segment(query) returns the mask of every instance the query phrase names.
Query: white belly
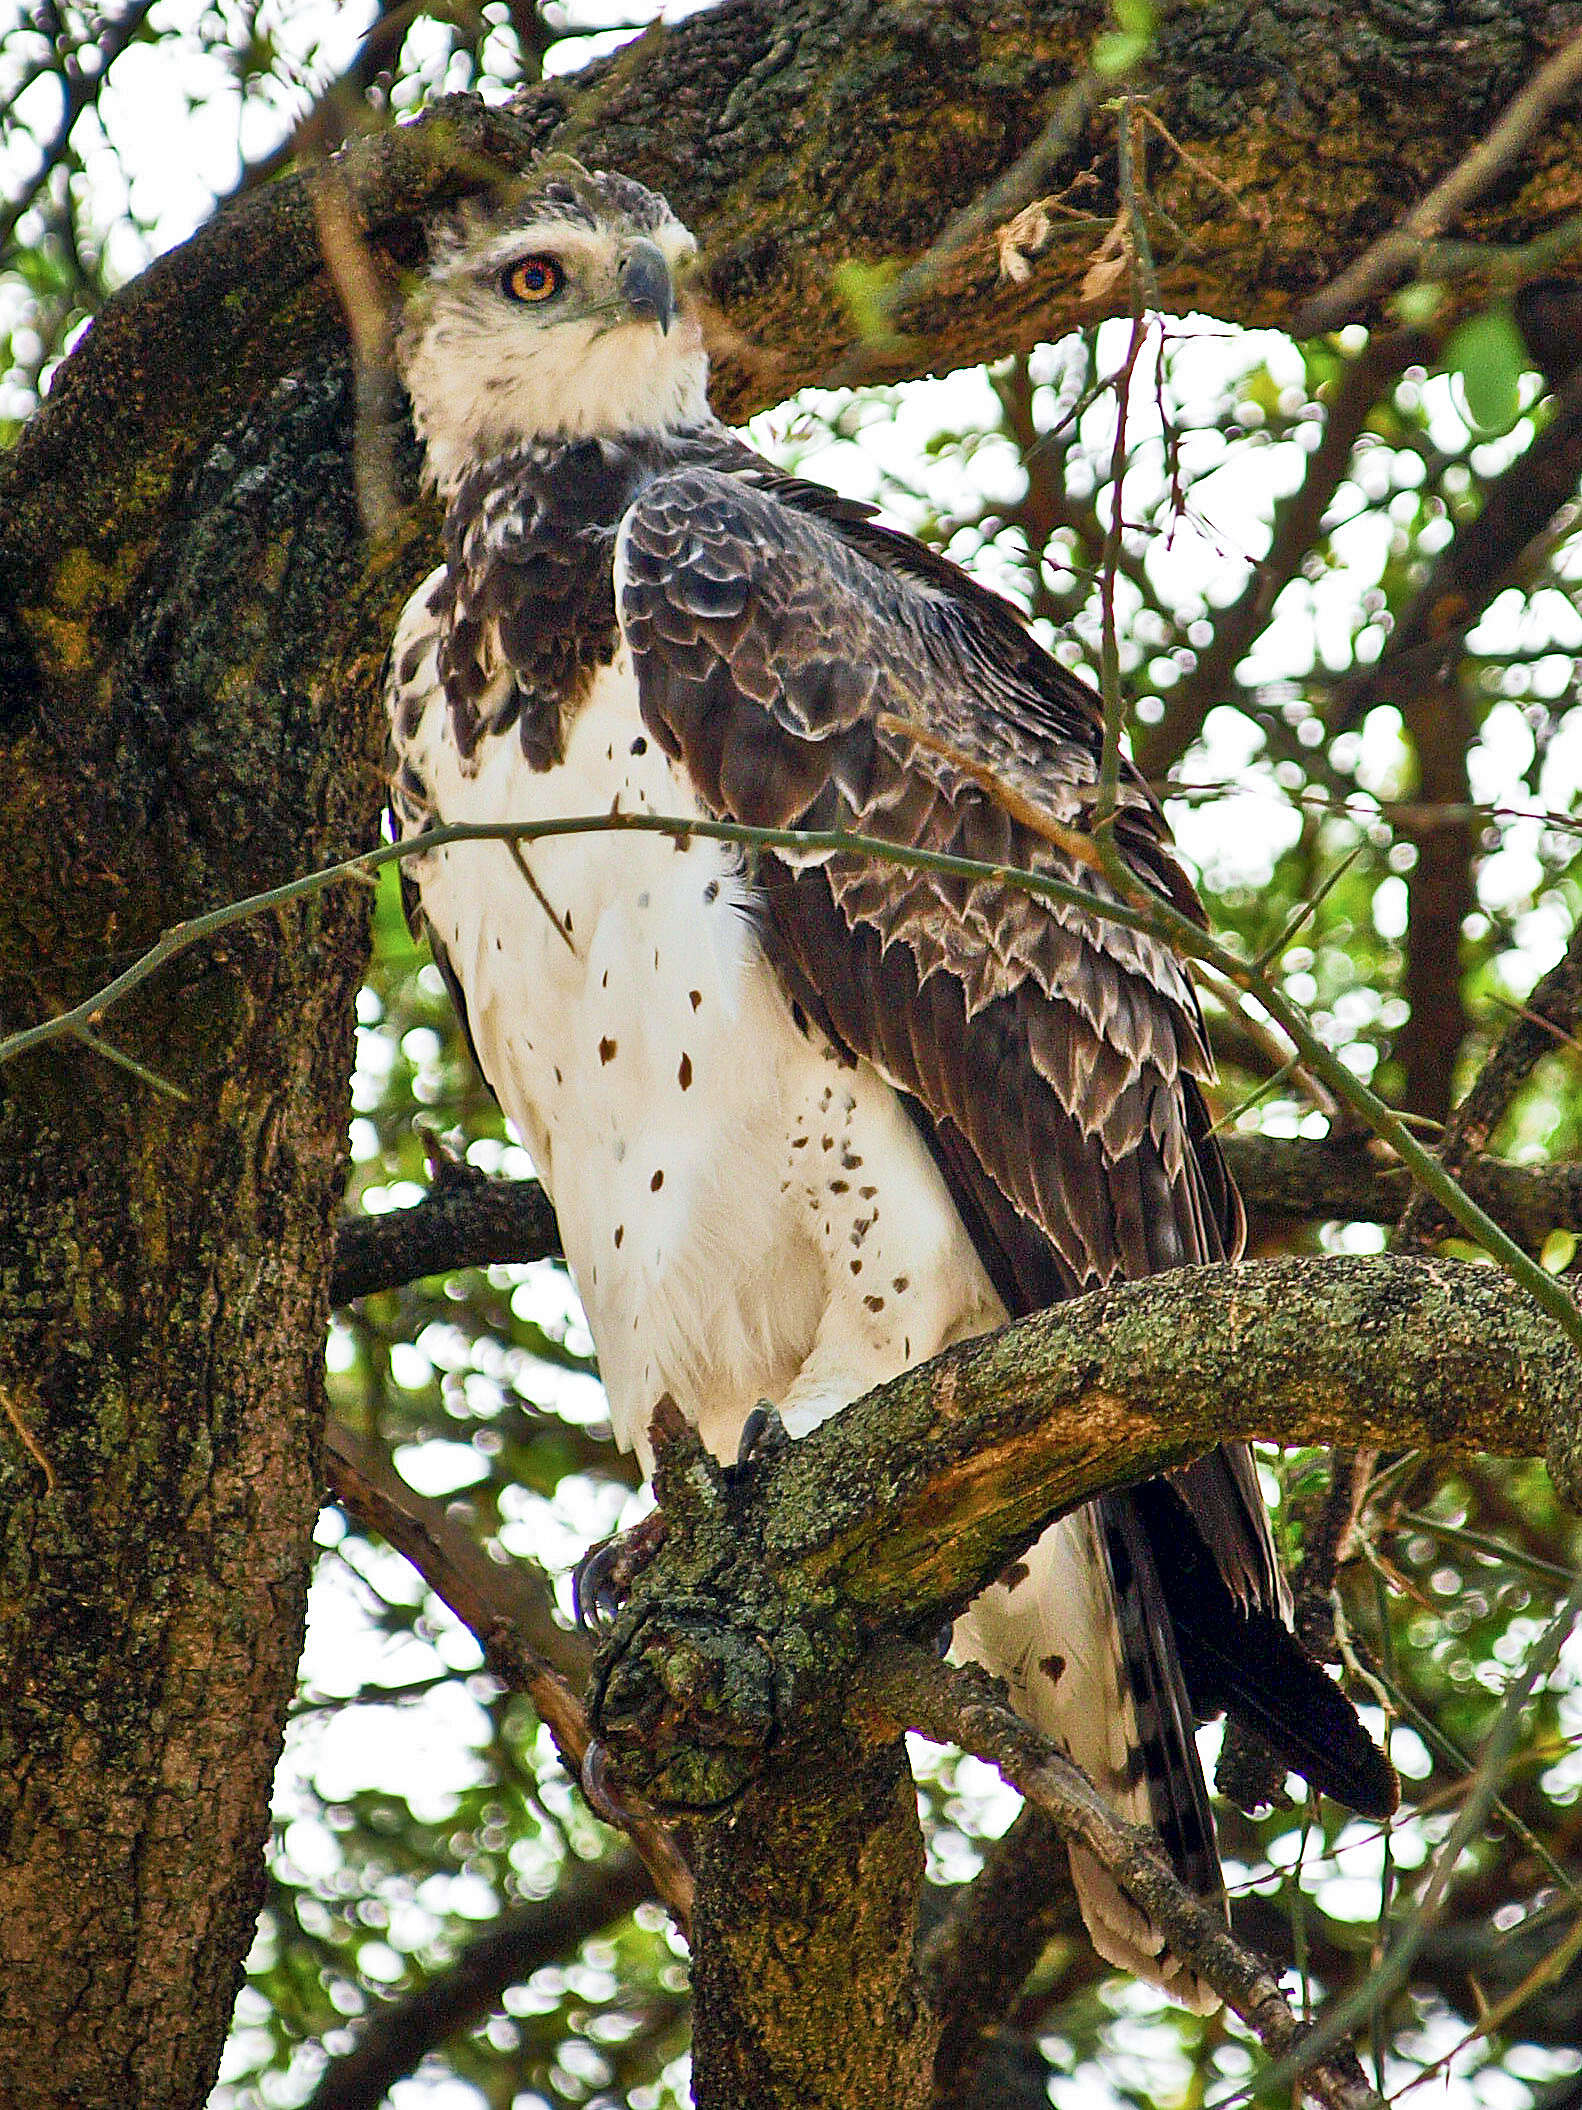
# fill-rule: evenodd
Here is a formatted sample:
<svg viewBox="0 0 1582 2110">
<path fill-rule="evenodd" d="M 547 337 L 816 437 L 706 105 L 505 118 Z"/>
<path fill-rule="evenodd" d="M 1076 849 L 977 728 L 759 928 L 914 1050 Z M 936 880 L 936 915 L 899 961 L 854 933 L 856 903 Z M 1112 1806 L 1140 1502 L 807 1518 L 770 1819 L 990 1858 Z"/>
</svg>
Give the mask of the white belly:
<svg viewBox="0 0 1582 2110">
<path fill-rule="evenodd" d="M 719 1456 L 733 1456 L 742 1420 L 760 1398 L 776 1401 L 796 1435 L 872 1385 L 1004 1316 L 934 1164 L 888 1084 L 866 1064 L 844 1065 L 818 1035 L 803 1033 L 757 940 L 751 885 L 732 846 L 613 831 L 522 846 L 530 882 L 507 844 L 462 844 L 429 855 L 417 870 L 425 909 L 462 984 L 481 1063 L 554 1199 L 569 1264 L 589 1319 L 618 1438 L 644 1452 L 652 1407 L 668 1391 Z M 485 741 L 469 768 L 456 755 L 442 701 L 433 700 L 408 747 L 444 820 L 527 820 L 624 810 L 694 815 L 700 809 L 638 717 L 635 686 L 624 657 L 603 673 L 569 728 L 565 763 L 547 773 L 530 770 L 513 733 Z"/>
</svg>

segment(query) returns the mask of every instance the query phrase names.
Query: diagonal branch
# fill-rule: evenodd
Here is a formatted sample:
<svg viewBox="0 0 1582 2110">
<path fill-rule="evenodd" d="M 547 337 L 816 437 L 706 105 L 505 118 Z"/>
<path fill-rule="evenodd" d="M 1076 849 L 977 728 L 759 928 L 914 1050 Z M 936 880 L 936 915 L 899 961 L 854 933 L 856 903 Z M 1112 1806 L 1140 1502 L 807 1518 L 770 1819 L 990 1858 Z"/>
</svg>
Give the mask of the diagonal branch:
<svg viewBox="0 0 1582 2110">
<path fill-rule="evenodd" d="M 1401 220 L 1395 228 L 1346 269 L 1322 295 L 1307 304 L 1292 323 L 1293 335 L 1310 336 L 1329 330 L 1348 319 L 1412 269 L 1423 244 L 1439 234 L 1474 203 L 1524 150 L 1554 110 L 1575 95 L 1582 82 L 1582 33 L 1574 33 L 1562 47 L 1514 97 L 1491 130 Z"/>
<path fill-rule="evenodd" d="M 486 2018 L 498 2006 L 503 1993 L 546 1964 L 556 1961 L 654 1895 L 653 1881 L 636 1853 L 624 1848 L 597 1862 L 573 1862 L 549 1896 L 508 1908 L 487 1931 L 465 1946 L 450 1966 L 414 1992 L 372 2013 L 351 2052 L 332 2060 L 307 2103 L 306 2110 L 378 2110 L 396 2081 L 411 2073 L 425 2055 Z"/>
<path fill-rule="evenodd" d="M 495 1563 L 444 1503 L 418 1495 L 404 1484 L 376 1448 L 342 1427 L 327 1433 L 325 1451 L 332 1494 L 364 1527 L 374 1530 L 407 1557 L 476 1637 L 492 1673 L 509 1689 L 525 1694 L 550 1730 L 569 1772 L 580 1777 L 592 1741 L 580 1692 L 589 1658 L 585 1640 L 554 1624 L 545 1593 L 532 1587 L 522 1566 Z M 618 1813 L 659 1894 L 685 1930 L 692 1908 L 692 1875 L 668 1831 L 647 1811 L 628 1810 Z"/>
<path fill-rule="evenodd" d="M 915 1727 L 936 1741 L 952 1742 L 993 1764 L 1069 1840 L 1081 1843 L 1150 1917 L 1174 1954 L 1188 1960 L 1255 2032 L 1265 2048 L 1300 2070 L 1303 2092 L 1324 2110 L 1383 2110 L 1349 2047 L 1325 2050 L 1308 2066 L 1302 2056 L 1307 2029 L 1292 2013 L 1268 1964 L 1233 1937 L 1224 1924 L 1188 1892 L 1165 1862 L 1153 1833 L 1117 1819 L 1075 1765 L 1012 1710 L 995 1686 L 976 1669 L 954 1670 L 914 1648 L 891 1643 L 871 1662 L 862 1681 L 861 1700 L 903 1727 Z"/>
<path fill-rule="evenodd" d="M 1538 982 L 1521 1013 L 1508 1028 L 1448 1121 L 1439 1155 L 1447 1170 L 1458 1177 L 1466 1163 L 1484 1150 L 1518 1090 L 1541 1059 L 1568 1045 L 1582 1014 L 1582 924 L 1578 924 L 1560 961 Z M 1420 1250 L 1447 1233 L 1449 1226 L 1426 1194 L 1417 1193 L 1402 1216 L 1396 1242 L 1399 1250 Z"/>
</svg>

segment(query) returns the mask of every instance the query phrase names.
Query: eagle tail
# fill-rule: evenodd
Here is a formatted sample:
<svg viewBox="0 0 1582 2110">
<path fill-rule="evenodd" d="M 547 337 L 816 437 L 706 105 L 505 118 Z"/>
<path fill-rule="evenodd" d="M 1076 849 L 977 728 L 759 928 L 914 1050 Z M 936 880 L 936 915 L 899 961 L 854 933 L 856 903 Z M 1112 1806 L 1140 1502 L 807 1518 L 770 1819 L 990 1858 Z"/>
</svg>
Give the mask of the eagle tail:
<svg viewBox="0 0 1582 2110">
<path fill-rule="evenodd" d="M 1208 1797 L 1193 1739 L 1190 1709 L 1146 1540 L 1119 1496 L 1062 1518 L 966 1610 L 956 1627 L 957 1647 L 1006 1681 L 1017 1709 L 1079 1764 L 1112 1807 L 1129 1820 L 1158 1828 L 1180 1877 L 1212 1909 L 1224 1913 L 1225 1903 Z M 1165 1950 L 1159 1931 L 1088 1852 L 1073 1846 L 1069 1858 L 1078 1902 L 1097 1953 L 1197 2012 L 1213 2012 L 1220 1998 Z"/>
<path fill-rule="evenodd" d="M 1399 1782 L 1387 1756 L 1376 1746 L 1341 1687 L 1307 1653 L 1279 1616 L 1234 1598 L 1174 1488 L 1154 1480 L 1117 1499 L 1129 1505 L 1159 1575 L 1193 1712 L 1201 1719 L 1226 1711 L 1246 1725 L 1316 1788 L 1364 1816 L 1383 1820 L 1399 1806 Z"/>
</svg>

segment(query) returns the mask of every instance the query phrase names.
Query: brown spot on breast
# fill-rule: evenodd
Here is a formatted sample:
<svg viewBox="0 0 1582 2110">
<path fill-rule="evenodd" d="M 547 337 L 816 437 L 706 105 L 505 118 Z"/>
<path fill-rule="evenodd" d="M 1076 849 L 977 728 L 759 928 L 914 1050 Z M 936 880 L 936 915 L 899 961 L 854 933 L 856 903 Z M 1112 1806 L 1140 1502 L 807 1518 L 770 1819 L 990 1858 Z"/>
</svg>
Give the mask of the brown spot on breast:
<svg viewBox="0 0 1582 2110">
<path fill-rule="evenodd" d="M 619 1225 L 615 1228 L 613 1240 L 614 1246 L 618 1249 L 622 1244 L 624 1237 L 624 1225 Z"/>
<path fill-rule="evenodd" d="M 662 1169 L 656 1169 L 651 1178 L 650 1185 L 652 1191 L 657 1192 L 662 1187 L 664 1180 L 664 1173 Z"/>
<path fill-rule="evenodd" d="M 870 1311 L 877 1313 L 883 1310 L 885 1301 L 883 1296 L 870 1294 L 864 1297 L 864 1304 Z"/>
<path fill-rule="evenodd" d="M 612 1037 L 602 1037 L 599 1043 L 599 1055 L 601 1064 L 606 1064 L 613 1059 L 617 1052 L 618 1042 Z"/>
<path fill-rule="evenodd" d="M 695 1011 L 700 1007 L 702 1000 L 702 992 L 696 989 L 688 991 L 691 1007 Z"/>
<path fill-rule="evenodd" d="M 904 1293 L 909 1287 L 909 1277 L 903 1275 L 893 1278 L 892 1287 L 897 1294 Z"/>
<path fill-rule="evenodd" d="M 860 1274 L 862 1267 L 862 1263 L 860 1259 L 855 1259 L 850 1262 L 850 1270 L 854 1276 Z"/>
<path fill-rule="evenodd" d="M 864 1185 L 858 1189 L 860 1197 L 866 1200 L 872 1200 L 877 1195 L 877 1187 L 870 1185 Z"/>
<path fill-rule="evenodd" d="M 837 1179 L 829 1182 L 829 1191 L 838 1194 L 845 1194 L 848 1190 L 848 1182 Z"/>
<path fill-rule="evenodd" d="M 678 1082 L 681 1090 L 685 1091 L 690 1088 L 693 1072 L 690 1056 L 684 1051 L 681 1056 L 678 1071 Z"/>
<path fill-rule="evenodd" d="M 1058 1684 L 1066 1668 L 1066 1659 L 1060 1653 L 1051 1653 L 1040 1660 L 1040 1666 L 1052 1685 Z"/>
<path fill-rule="evenodd" d="M 1001 1573 L 998 1579 L 1000 1584 L 1008 1591 L 1014 1591 L 1027 1580 L 1030 1574 L 1030 1567 L 1026 1561 L 1018 1559 L 1008 1564 Z"/>
</svg>

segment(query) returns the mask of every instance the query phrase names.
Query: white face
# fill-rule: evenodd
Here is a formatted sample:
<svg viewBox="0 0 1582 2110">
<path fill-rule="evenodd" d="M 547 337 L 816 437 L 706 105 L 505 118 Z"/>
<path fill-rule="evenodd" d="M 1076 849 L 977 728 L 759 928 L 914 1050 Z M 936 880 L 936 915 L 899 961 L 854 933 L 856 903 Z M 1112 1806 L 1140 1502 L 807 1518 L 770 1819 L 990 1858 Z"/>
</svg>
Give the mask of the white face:
<svg viewBox="0 0 1582 2110">
<path fill-rule="evenodd" d="M 707 363 L 700 324 L 677 284 L 697 251 L 693 236 L 673 218 L 644 230 L 615 219 L 590 228 L 564 218 L 529 219 L 487 232 L 441 259 L 407 311 L 396 353 L 434 480 L 448 490 L 474 465 L 528 439 L 563 436 L 574 438 L 653 432 L 696 423 L 706 416 Z"/>
</svg>

